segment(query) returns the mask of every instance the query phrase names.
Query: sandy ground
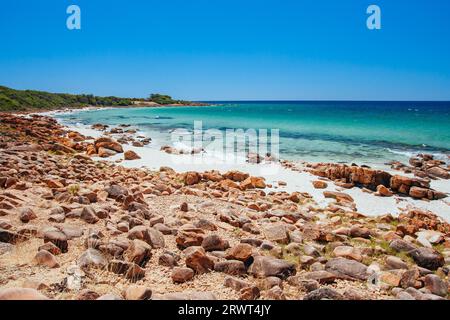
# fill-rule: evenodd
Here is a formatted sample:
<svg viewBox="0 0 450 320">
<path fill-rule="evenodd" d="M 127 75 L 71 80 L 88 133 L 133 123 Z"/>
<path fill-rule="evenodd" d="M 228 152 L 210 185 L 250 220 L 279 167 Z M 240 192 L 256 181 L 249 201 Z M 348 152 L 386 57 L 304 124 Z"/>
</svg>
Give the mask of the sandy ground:
<svg viewBox="0 0 450 320">
<path fill-rule="evenodd" d="M 136 147 L 124 144 L 124 150 L 134 150 L 142 159 L 130 161 L 122 161 L 124 155 L 120 154 L 109 158 L 108 161 L 121 161 L 122 166 L 138 168 L 158 169 L 162 166 L 169 166 L 178 172 L 195 171 L 201 172 L 209 170 L 217 170 L 221 172 L 232 170 L 239 170 L 248 173 L 253 176 L 263 176 L 268 184 L 272 184 L 272 188 L 267 188 L 266 191 L 274 190 L 292 192 L 297 191 L 310 193 L 318 204 L 325 206 L 332 200 L 323 197 L 323 191 L 343 191 L 353 197 L 359 212 L 366 215 L 382 215 L 387 213 L 398 214 L 402 209 L 414 207 L 431 211 L 450 222 L 450 204 L 447 199 L 432 201 L 415 200 L 410 198 L 396 196 L 392 197 L 377 197 L 369 193 L 363 192 L 360 188 L 344 189 L 336 186 L 330 181 L 326 189 L 315 189 L 311 182 L 319 178 L 307 172 L 297 172 L 283 167 L 279 164 L 253 164 L 240 161 L 227 162 L 222 159 L 207 154 L 185 155 L 176 155 L 168 154 L 159 150 L 159 146 Z M 68 128 L 84 135 L 96 138 L 102 135 L 101 131 L 93 130 L 86 126 L 79 125 Z M 431 181 L 431 187 L 439 191 L 450 193 L 450 182 L 443 180 Z M 278 185 L 279 180 L 285 182 L 285 186 Z M 390 170 L 394 174 L 405 174 Z M 146 135 L 139 131 L 137 135 Z M 386 167 L 382 169 L 389 171 Z"/>
</svg>

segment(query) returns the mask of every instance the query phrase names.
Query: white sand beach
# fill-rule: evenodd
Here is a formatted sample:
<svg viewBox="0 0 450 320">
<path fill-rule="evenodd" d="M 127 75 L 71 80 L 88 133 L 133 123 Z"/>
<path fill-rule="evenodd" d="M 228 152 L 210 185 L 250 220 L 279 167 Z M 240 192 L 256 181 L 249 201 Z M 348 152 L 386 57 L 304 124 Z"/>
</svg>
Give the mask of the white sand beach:
<svg viewBox="0 0 450 320">
<path fill-rule="evenodd" d="M 324 198 L 323 191 L 342 191 L 352 196 L 359 212 L 365 215 L 382 215 L 387 213 L 396 214 L 400 213 L 403 208 L 418 208 L 431 211 L 450 222 L 450 205 L 447 199 L 430 201 L 416 200 L 408 197 L 380 197 L 364 192 L 359 188 L 343 189 L 335 185 L 330 181 L 326 189 L 315 189 L 311 182 L 319 178 L 307 172 L 297 172 L 283 167 L 279 164 L 226 163 L 206 154 L 184 155 L 173 155 L 160 151 L 157 143 L 153 142 L 147 147 L 136 147 L 129 145 L 123 145 L 125 151 L 130 150 L 135 151 L 142 159 L 129 161 L 122 160 L 119 164 L 125 167 L 140 168 L 144 167 L 154 171 L 163 166 L 172 167 L 176 172 L 196 171 L 201 172 L 211 170 L 217 170 L 221 172 L 232 170 L 239 170 L 248 173 L 253 176 L 263 176 L 268 184 L 272 184 L 272 188 L 266 188 L 267 192 L 273 190 L 291 192 L 308 192 L 320 206 L 325 206 L 332 200 Z M 69 126 L 70 130 L 77 131 L 84 135 L 96 138 L 102 135 L 102 132 L 95 130 L 83 125 Z M 442 192 L 450 193 L 450 186 L 448 181 L 442 180 L 431 180 L 431 187 Z M 123 154 L 118 154 L 105 160 L 107 161 L 117 162 L 123 159 Z M 286 186 L 278 186 L 279 181 L 285 182 Z M 394 174 L 400 173 L 390 170 Z M 382 169 L 389 171 L 387 167 Z M 102 157 L 97 160 L 104 160 Z"/>
</svg>

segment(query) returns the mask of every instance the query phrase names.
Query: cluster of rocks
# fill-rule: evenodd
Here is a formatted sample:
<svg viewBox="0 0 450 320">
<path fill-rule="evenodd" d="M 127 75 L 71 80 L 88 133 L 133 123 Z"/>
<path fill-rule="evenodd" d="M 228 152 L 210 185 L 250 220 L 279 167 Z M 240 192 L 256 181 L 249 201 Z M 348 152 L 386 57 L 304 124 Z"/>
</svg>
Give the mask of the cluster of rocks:
<svg viewBox="0 0 450 320">
<path fill-rule="evenodd" d="M 91 126 L 91 128 L 98 131 L 102 131 L 106 135 L 112 135 L 117 136 L 117 141 L 123 144 L 131 144 L 136 147 L 142 147 L 151 143 L 152 139 L 148 137 L 140 135 L 136 136 L 133 136 L 137 133 L 137 129 L 130 129 L 130 125 L 126 124 L 122 124 L 117 127 L 111 129 L 107 131 L 109 127 L 108 125 L 105 125 L 98 123 Z M 124 129 L 128 127 L 129 129 Z"/>
<path fill-rule="evenodd" d="M 178 149 L 174 147 L 167 145 L 165 145 L 160 148 L 161 152 L 162 151 L 169 154 L 180 155 L 184 155 L 182 154 L 189 155 L 199 154 L 205 151 L 201 148 L 194 148 Z"/>
<path fill-rule="evenodd" d="M 422 178 L 437 179 L 450 179 L 450 165 L 445 162 L 445 161 L 434 159 L 434 156 L 430 154 L 419 154 L 409 159 L 409 165 L 396 161 L 390 162 L 389 164 L 392 169 L 402 171 L 406 173 L 413 174 L 418 177 Z"/>
<path fill-rule="evenodd" d="M 166 166 L 154 171 L 127 168 L 105 161 L 94 161 L 81 149 L 61 149 L 55 153 L 43 146 L 62 142 L 67 136 L 63 129 L 47 118 L 33 117 L 24 122 L 29 128 L 28 134 L 22 136 L 22 119 L 11 120 L 8 114 L 8 125 L 1 125 L 0 153 L 0 299 L 77 299 L 81 300 L 214 299 L 400 299 L 435 300 L 448 298 L 448 274 L 450 266 L 450 225 L 429 211 L 407 210 L 398 216 L 367 217 L 355 211 L 347 194 L 329 191 L 326 196 L 335 200 L 325 207 L 318 206 L 307 193 L 265 192 L 265 180 L 239 171 L 222 173 L 215 171 L 178 173 Z M 94 148 L 119 148 L 109 140 L 97 140 Z M 45 136 L 45 130 L 55 131 L 50 137 Z"/>
<path fill-rule="evenodd" d="M 278 160 L 275 156 L 270 153 L 267 153 L 263 156 L 259 154 L 252 152 L 247 152 L 246 156 L 247 160 L 245 160 L 249 163 L 258 164 L 264 161 L 266 163 L 277 162 Z"/>
<path fill-rule="evenodd" d="M 315 164 L 308 164 L 307 171 L 317 176 L 326 178 L 334 181 L 336 185 L 346 188 L 359 187 L 366 188 L 373 191 L 376 191 L 376 195 L 383 196 L 390 196 L 397 194 L 411 197 L 417 199 L 437 200 L 447 197 L 447 194 L 434 190 L 430 186 L 430 180 L 425 178 L 411 177 L 396 175 L 392 175 L 386 171 L 373 169 L 363 166 L 328 163 L 319 163 Z"/>
<path fill-rule="evenodd" d="M 141 157 L 131 150 L 125 152 L 121 143 L 109 136 L 104 136 L 94 140 L 92 137 L 87 137 L 75 131 L 69 131 L 60 125 L 52 118 L 34 114 L 27 117 L 19 117 L 9 114 L 1 114 L 2 132 L 3 137 L 2 142 L 6 146 L 7 142 L 13 145 L 12 150 L 30 150 L 38 151 L 42 150 L 56 153 L 57 154 L 71 154 L 84 153 L 90 156 L 96 156 L 104 158 L 110 157 L 123 152 L 125 160 L 135 160 Z M 104 130 L 109 127 L 97 124 L 92 126 L 98 130 Z M 143 138 L 142 141 L 150 141 L 149 138 Z M 141 142 L 135 141 L 140 143 L 139 147 L 145 145 Z M 11 150 L 11 145 L 8 149 Z"/>
</svg>

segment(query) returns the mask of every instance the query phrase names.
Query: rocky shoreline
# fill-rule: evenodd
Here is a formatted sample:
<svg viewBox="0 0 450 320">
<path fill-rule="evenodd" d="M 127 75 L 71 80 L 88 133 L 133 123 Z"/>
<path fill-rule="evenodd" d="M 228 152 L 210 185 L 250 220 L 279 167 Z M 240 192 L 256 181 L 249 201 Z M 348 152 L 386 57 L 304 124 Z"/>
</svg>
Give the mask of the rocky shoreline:
<svg viewBox="0 0 450 320">
<path fill-rule="evenodd" d="M 308 171 L 313 174 L 318 176 L 327 178 L 337 183 L 344 188 L 352 188 L 356 186 L 368 189 L 372 191 L 376 191 L 376 195 L 381 196 L 391 196 L 395 193 L 417 199 L 439 200 L 448 197 L 445 193 L 434 190 L 430 187 L 430 180 L 416 177 L 408 177 L 401 175 L 393 175 L 382 170 L 376 170 L 366 167 L 361 167 L 356 165 L 350 166 L 338 164 L 324 164 L 321 163 L 312 165 Z M 448 174 L 447 170 L 439 166 L 441 162 L 431 169 L 441 170 Z M 444 179 L 449 179 L 446 175 Z"/>
<path fill-rule="evenodd" d="M 108 135 L 92 140 L 59 124 L 51 117 L 36 115 L 23 117 L 0 113 L 0 299 L 74 299 L 78 300 L 199 299 L 362 300 L 367 299 L 448 300 L 450 257 L 450 225 L 431 212 L 416 209 L 406 210 L 397 217 L 389 213 L 376 217 L 366 216 L 356 210 L 352 198 L 344 192 L 325 191 L 324 195 L 334 201 L 325 207 L 318 206 L 310 195 L 304 192 L 266 191 L 267 183 L 263 178 L 236 171 L 223 173 L 216 171 L 179 173 L 165 166 L 156 171 L 124 167 L 109 161 L 92 160 L 92 155 L 105 158 L 123 153 L 123 161 L 135 160 L 139 153 L 124 152 L 123 143 L 142 145 L 151 142 L 143 137 L 117 140 Z M 436 201 L 447 194 L 429 187 L 429 179 L 448 179 L 449 167 L 427 156 L 410 160 L 410 165 L 391 164 L 397 169 L 417 176 L 394 175 L 360 166 L 346 166 L 338 164 L 309 164 L 302 169 L 318 176 L 315 187 L 319 189 L 327 183 L 339 184 L 344 189 L 354 187 L 364 188 L 376 196 L 402 196 Z M 124 128 L 112 128 L 117 133 L 133 133 Z M 299 170 L 293 163 L 283 162 L 284 167 Z M 98 131 L 107 129 L 99 124 Z"/>
</svg>

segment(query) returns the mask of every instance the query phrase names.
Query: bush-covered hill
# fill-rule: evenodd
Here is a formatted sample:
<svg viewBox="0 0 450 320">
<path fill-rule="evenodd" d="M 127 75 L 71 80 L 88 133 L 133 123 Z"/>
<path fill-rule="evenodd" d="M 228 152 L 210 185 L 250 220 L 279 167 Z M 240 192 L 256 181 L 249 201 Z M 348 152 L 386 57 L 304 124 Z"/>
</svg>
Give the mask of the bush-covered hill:
<svg viewBox="0 0 450 320">
<path fill-rule="evenodd" d="M 28 90 L 17 90 L 2 86 L 0 86 L 0 111 L 16 111 L 39 110 L 48 110 L 62 108 L 77 108 L 90 105 L 93 106 L 126 106 L 132 104 L 133 99 L 116 97 L 112 96 L 108 97 L 103 97 L 81 94 L 83 95 L 52 93 L 42 91 Z"/>
</svg>

